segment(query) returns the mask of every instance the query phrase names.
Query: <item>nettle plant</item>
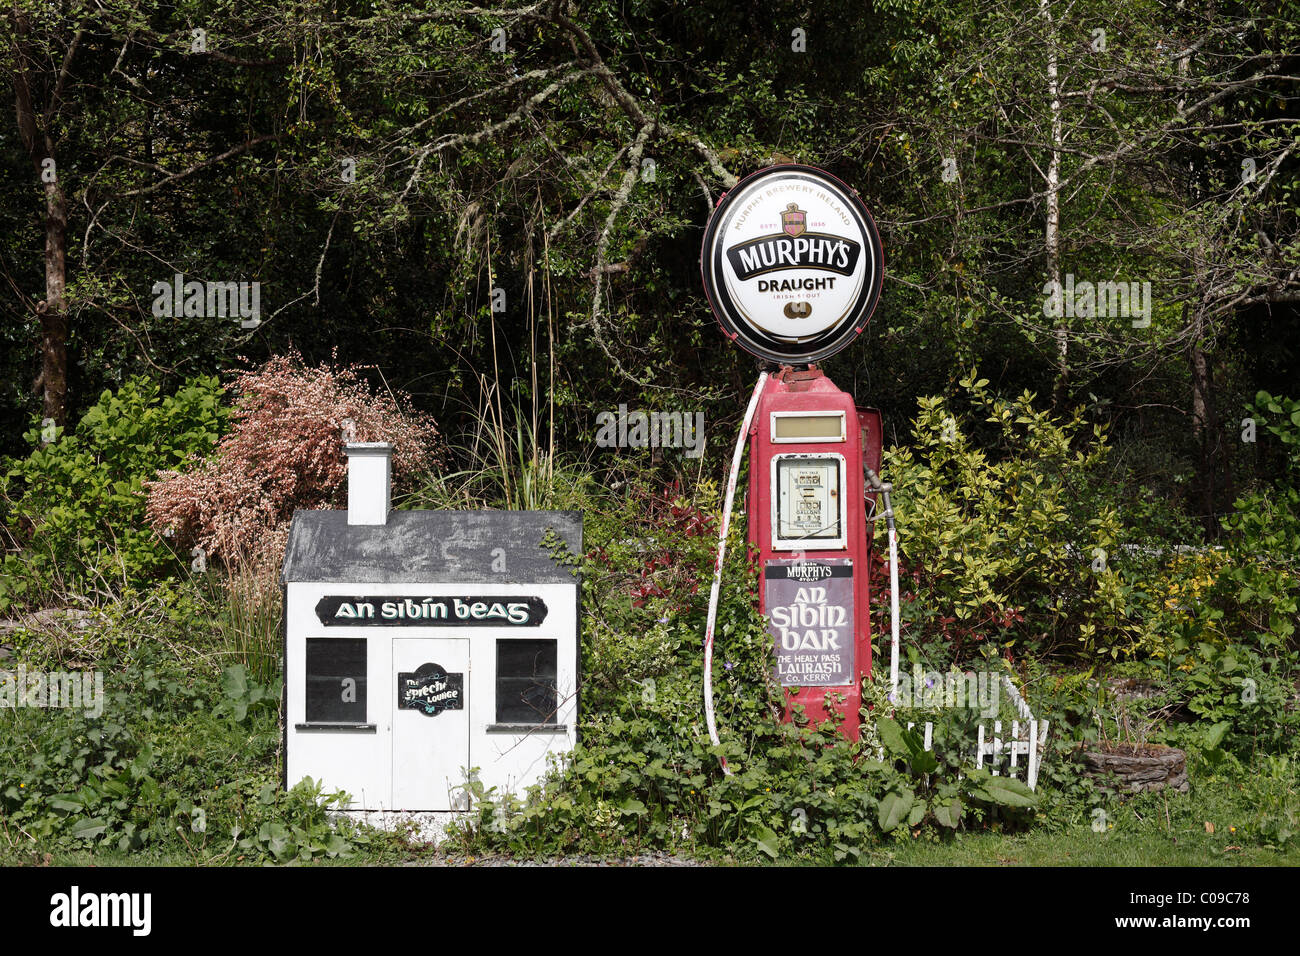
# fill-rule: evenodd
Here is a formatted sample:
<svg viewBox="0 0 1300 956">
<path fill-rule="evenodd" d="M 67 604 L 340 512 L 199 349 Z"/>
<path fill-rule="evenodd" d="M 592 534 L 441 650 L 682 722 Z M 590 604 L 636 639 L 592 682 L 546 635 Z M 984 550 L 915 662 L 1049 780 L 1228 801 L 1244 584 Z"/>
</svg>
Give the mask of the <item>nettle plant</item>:
<svg viewBox="0 0 1300 956">
<path fill-rule="evenodd" d="M 894 504 L 907 529 L 902 538 L 902 617 L 910 641 L 924 647 L 933 664 L 943 664 L 989 638 L 1027 648 L 1082 647 L 1117 655 L 1137 641 L 1140 629 L 1131 617 L 1132 588 L 1113 567 L 1111 557 L 1124 537 L 1118 510 L 1096 494 L 1108 448 L 1099 425 L 1089 428 L 1080 409 L 1064 422 L 1034 407 L 1034 394 L 1027 392 L 1009 401 L 995 396 L 973 374 L 960 383 L 969 409 L 961 413 L 942 397 L 921 398 L 908 445 L 887 449 L 883 468 L 895 487 Z M 973 436 L 977 430 L 984 433 L 978 446 Z"/>
</svg>

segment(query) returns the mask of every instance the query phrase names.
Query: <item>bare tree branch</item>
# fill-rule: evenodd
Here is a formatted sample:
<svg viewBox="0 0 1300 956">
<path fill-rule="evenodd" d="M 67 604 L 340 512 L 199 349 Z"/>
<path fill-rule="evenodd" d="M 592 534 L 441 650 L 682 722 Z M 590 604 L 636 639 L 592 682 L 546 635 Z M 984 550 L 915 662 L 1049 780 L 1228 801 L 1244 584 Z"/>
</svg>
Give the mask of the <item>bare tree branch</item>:
<svg viewBox="0 0 1300 956">
<path fill-rule="evenodd" d="M 282 134 L 263 134 L 207 160 L 176 173 L 170 174 L 164 179 L 151 185 L 130 190 L 120 194 L 123 198 L 150 194 L 171 184 L 193 175 L 243 153 L 255 146 L 265 142 L 276 141 L 282 138 Z"/>
<path fill-rule="evenodd" d="M 618 358 L 612 353 L 605 339 L 602 327 L 603 301 L 608 251 L 615 225 L 630 196 L 640 170 L 641 157 L 653 131 L 653 123 L 647 122 L 640 129 L 629 151 L 628 163 L 619 189 L 613 199 L 596 247 L 591 315 L 586 325 L 590 328 L 601 350 L 611 362 L 618 373 L 626 378 L 635 378 L 626 372 Z"/>
</svg>

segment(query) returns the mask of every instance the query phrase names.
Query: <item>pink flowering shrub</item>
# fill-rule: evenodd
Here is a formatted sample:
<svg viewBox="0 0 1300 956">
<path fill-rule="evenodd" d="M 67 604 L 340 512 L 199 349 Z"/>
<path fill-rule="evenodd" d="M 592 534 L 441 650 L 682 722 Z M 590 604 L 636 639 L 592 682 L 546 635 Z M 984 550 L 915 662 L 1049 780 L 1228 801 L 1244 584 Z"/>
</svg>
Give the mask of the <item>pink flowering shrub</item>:
<svg viewBox="0 0 1300 956">
<path fill-rule="evenodd" d="M 232 567 L 244 561 L 278 563 L 282 556 L 294 510 L 346 507 L 346 456 L 343 451 L 345 419 L 355 424 L 354 441 L 393 443 L 393 477 L 395 491 L 441 464 L 437 427 L 428 415 L 411 411 L 406 397 L 372 392 L 356 368 L 306 367 L 298 354 L 273 358 L 261 368 L 241 374 L 230 389 L 236 394 L 231 431 L 220 441 L 212 457 L 192 460 L 187 470 L 159 472 L 157 480 L 147 483 L 146 517 L 153 529 L 186 553 L 194 546 L 203 548 L 207 557 Z"/>
</svg>

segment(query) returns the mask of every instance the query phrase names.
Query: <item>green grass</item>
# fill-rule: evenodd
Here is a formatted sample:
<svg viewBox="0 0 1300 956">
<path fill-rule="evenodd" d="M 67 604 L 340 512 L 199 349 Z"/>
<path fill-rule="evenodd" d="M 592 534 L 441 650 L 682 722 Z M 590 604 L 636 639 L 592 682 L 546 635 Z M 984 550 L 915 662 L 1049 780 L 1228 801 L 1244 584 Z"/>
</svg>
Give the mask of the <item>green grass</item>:
<svg viewBox="0 0 1300 956">
<path fill-rule="evenodd" d="M 969 834 L 941 843 L 918 839 L 867 850 L 861 865 L 934 867 L 975 866 L 1192 867 L 1245 866 L 1300 866 L 1300 848 L 1280 851 L 1256 847 L 1226 849 L 1235 845 L 1222 841 L 1213 843 L 1159 833 L 1097 834 L 1087 829 L 1058 833 L 1032 832 L 1017 835 Z M 193 866 L 196 860 L 187 853 L 169 850 L 126 853 L 77 851 L 52 853 L 47 864 L 55 866 Z M 418 862 L 436 865 L 446 858 L 430 854 L 408 855 L 385 853 L 374 856 L 362 853 L 346 860 L 320 860 L 309 865 L 341 866 L 389 865 Z M 27 865 L 47 863 L 42 853 L 21 854 L 0 852 L 0 865 Z M 718 865 L 741 865 L 760 862 L 723 856 L 702 862 Z M 804 865 L 829 863 L 821 859 L 793 858 L 776 861 L 778 865 Z M 455 865 L 464 865 L 464 860 L 458 857 Z"/>
<path fill-rule="evenodd" d="M 1015 835 L 991 834 L 968 834 L 944 844 L 915 839 L 869 853 L 868 865 L 921 866 L 1068 866 L 1113 867 L 1145 866 L 1158 867 L 1193 866 L 1300 866 L 1300 848 L 1280 851 L 1255 847 L 1229 848 L 1237 845 L 1220 839 L 1217 843 L 1196 839 L 1194 834 L 1181 836 L 1156 832 L 1097 834 L 1087 828 L 1059 833 L 1036 831 Z"/>
</svg>

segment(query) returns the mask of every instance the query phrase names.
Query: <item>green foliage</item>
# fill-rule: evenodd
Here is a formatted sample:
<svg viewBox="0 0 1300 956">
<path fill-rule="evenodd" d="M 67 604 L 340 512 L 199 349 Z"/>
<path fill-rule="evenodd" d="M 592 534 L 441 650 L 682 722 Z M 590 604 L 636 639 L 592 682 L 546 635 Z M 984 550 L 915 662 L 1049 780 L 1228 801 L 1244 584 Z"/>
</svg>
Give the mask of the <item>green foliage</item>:
<svg viewBox="0 0 1300 956">
<path fill-rule="evenodd" d="M 1169 740 L 1189 746 L 1194 752 L 1209 752 L 1213 762 L 1224 752 L 1246 759 L 1259 755 L 1284 753 L 1294 749 L 1295 734 L 1300 730 L 1300 714 L 1294 705 L 1295 655 L 1265 656 L 1245 642 L 1218 646 L 1202 640 L 1190 645 L 1182 637 L 1175 640 L 1173 649 L 1164 659 L 1150 663 L 1149 672 L 1161 678 L 1170 703 L 1183 709 L 1198 722 L 1191 725 L 1171 724 L 1165 734 Z"/>
<path fill-rule="evenodd" d="M 1282 444 L 1290 468 L 1300 467 L 1300 400 L 1289 399 L 1281 396 L 1274 396 L 1265 391 L 1260 391 L 1255 396 L 1253 412 L 1258 421 Z"/>
<path fill-rule="evenodd" d="M 1169 706 L 1183 709 L 1200 723 L 1190 728 L 1171 727 L 1170 738 L 1185 742 L 1214 766 L 1227 753 L 1239 758 L 1287 752 L 1300 728 L 1300 710 L 1295 705 L 1295 684 L 1300 665 L 1294 641 L 1300 609 L 1300 490 L 1293 484 L 1300 458 L 1300 403 L 1259 393 L 1252 411 L 1276 439 L 1291 476 L 1270 486 L 1258 486 L 1240 497 L 1225 522 L 1221 548 L 1177 555 L 1163 567 L 1152 589 L 1157 605 L 1148 625 L 1152 637 L 1145 643 L 1153 655 L 1146 670 L 1160 680 Z"/>
<path fill-rule="evenodd" d="M 1115 655 L 1130 646 L 1136 633 L 1128 615 L 1130 589 L 1113 570 L 1109 558 L 1123 538 L 1118 509 L 1095 492 L 1104 480 L 1106 447 L 1100 428 L 1087 429 L 1080 410 L 1065 422 L 1035 407 L 1032 393 L 1008 401 L 990 394 L 988 380 L 970 376 L 961 383 L 970 410 L 963 414 L 944 398 L 922 398 L 908 445 L 888 450 L 885 467 L 895 486 L 894 504 L 905 533 L 900 536 L 906 593 L 901 612 L 909 644 L 926 649 L 934 663 L 945 664 L 951 655 L 987 639 L 1025 649 L 1050 650 L 1056 646 L 1098 648 Z"/>
<path fill-rule="evenodd" d="M 210 602 L 215 605 L 214 624 L 225 659 L 235 662 L 245 669 L 255 682 L 269 684 L 280 670 L 280 660 L 283 650 L 281 633 L 283 592 L 279 581 L 278 568 L 271 564 L 246 562 L 227 572 L 209 595 Z"/>
<path fill-rule="evenodd" d="M 756 572 L 746 557 L 742 533 L 734 529 L 718 613 L 714 684 L 720 746 L 711 746 L 701 718 L 702 636 L 716 533 L 717 487 L 702 484 L 694 497 L 671 485 L 665 493 L 634 485 L 625 492 L 638 508 L 622 505 L 586 515 L 593 547 L 584 561 L 584 692 L 581 743 L 545 783 L 524 794 L 495 792 L 473 778 L 467 785 L 477 809 L 475 822 L 458 833 L 459 846 L 473 853 L 500 851 L 537 856 L 566 852 L 623 853 L 650 846 L 707 855 L 728 854 L 755 860 L 797 857 L 861 860 L 883 842 L 923 833 L 932 838 L 990 824 L 1022 827 L 1034 798 L 1020 783 L 976 773 L 954 734 L 941 733 L 937 756 L 921 750 L 918 738 L 888 718 L 865 711 L 862 743 L 849 743 L 830 721 L 818 727 L 801 718 L 782 723 L 783 696 L 771 679 L 773 657 L 764 619 L 755 612 Z"/>
<path fill-rule="evenodd" d="M 327 818 L 327 809 L 347 802 L 346 793 L 323 793 L 320 784 L 306 779 L 284 792 L 277 777 L 279 686 L 252 683 L 239 665 L 217 676 L 197 673 L 190 664 L 167 658 L 146 646 L 102 662 L 102 713 L 96 716 L 93 708 L 0 708 L 0 826 L 13 853 L 25 846 L 44 852 L 89 849 L 121 852 L 180 852 L 196 863 L 295 861 L 350 856 L 372 839 L 365 831 Z"/>
<path fill-rule="evenodd" d="M 105 391 L 80 421 L 73 435 L 59 433 L 52 443 L 41 446 L 41 429 L 35 428 L 25 437 L 35 448 L 26 459 L 10 462 L 0 485 L 7 529 L 19 552 L 6 554 L 0 584 L 0 613 L 18 604 L 35 603 L 70 594 L 118 593 L 173 566 L 175 554 L 144 522 L 145 499 L 141 487 L 161 469 L 173 468 L 190 456 L 209 453 L 224 429 L 228 413 L 221 403 L 221 389 L 215 377 L 199 376 L 168 397 L 161 394 L 157 384 L 143 377 L 130 380 L 115 393 Z"/>
<path fill-rule="evenodd" d="M 1268 653 L 1276 653 L 1290 644 L 1295 633 L 1300 595 L 1300 401 L 1277 398 L 1260 391 L 1255 400 L 1255 414 L 1276 439 L 1287 466 L 1286 476 L 1271 488 L 1258 488 L 1235 502 L 1234 514 L 1224 522 L 1233 559 L 1217 582 L 1218 590 L 1235 613 L 1223 623 L 1238 639 Z"/>
</svg>

